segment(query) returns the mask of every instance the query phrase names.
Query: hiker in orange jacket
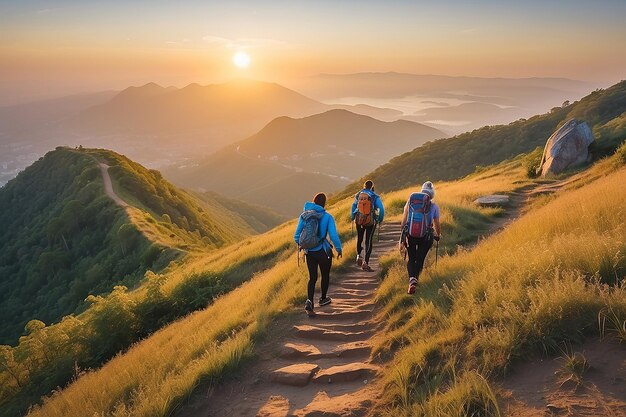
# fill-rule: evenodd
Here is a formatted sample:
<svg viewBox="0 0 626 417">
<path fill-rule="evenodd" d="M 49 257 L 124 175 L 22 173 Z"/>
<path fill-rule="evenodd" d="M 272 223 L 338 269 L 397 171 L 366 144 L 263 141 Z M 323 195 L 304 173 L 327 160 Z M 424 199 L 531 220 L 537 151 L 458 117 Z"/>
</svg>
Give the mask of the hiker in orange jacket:
<svg viewBox="0 0 626 417">
<path fill-rule="evenodd" d="M 357 231 L 357 256 L 356 261 L 357 265 L 366 271 L 371 272 L 374 270 L 368 265 L 373 247 L 373 238 L 376 227 L 384 220 L 384 206 L 381 199 L 374 191 L 374 185 L 371 180 L 367 180 L 364 184 L 364 188 L 355 195 L 355 199 L 352 206 L 352 220 L 355 222 Z M 364 239 L 365 241 L 365 258 L 361 256 Z"/>
</svg>

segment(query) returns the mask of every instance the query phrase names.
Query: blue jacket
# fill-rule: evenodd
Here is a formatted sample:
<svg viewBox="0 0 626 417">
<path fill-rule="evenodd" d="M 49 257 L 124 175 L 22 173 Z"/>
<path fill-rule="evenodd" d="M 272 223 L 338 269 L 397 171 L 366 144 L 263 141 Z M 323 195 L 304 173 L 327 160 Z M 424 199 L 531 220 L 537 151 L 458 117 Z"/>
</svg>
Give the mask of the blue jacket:
<svg viewBox="0 0 626 417">
<path fill-rule="evenodd" d="M 378 209 L 379 211 L 376 221 L 379 223 L 382 223 L 384 218 L 384 207 L 382 201 L 378 195 L 374 192 L 370 190 L 366 189 L 362 189 L 362 190 L 356 193 L 354 201 L 352 205 L 351 216 L 353 221 L 358 210 L 358 196 L 362 191 L 370 195 L 372 199 L 373 205 L 372 209 L 374 210 Z"/>
<path fill-rule="evenodd" d="M 306 202 L 303 211 L 314 210 L 321 213 L 324 213 L 320 221 L 319 229 L 322 233 L 323 242 L 319 245 L 313 248 L 306 250 L 305 248 L 305 254 L 309 251 L 317 251 L 323 248 L 329 253 L 332 253 L 331 246 L 325 236 L 329 235 L 337 252 L 341 252 L 342 250 L 341 243 L 336 228 L 334 218 L 330 214 L 326 212 L 324 208 L 312 202 Z M 301 215 L 294 235 L 296 245 L 299 241 L 301 232 L 304 226 L 304 222 Z"/>
</svg>

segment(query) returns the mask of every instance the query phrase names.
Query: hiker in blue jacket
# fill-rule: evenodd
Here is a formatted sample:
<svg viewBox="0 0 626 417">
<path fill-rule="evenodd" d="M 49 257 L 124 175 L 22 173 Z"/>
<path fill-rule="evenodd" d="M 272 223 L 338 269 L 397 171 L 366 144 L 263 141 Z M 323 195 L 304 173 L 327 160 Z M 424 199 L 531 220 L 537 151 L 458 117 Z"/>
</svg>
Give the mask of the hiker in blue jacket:
<svg viewBox="0 0 626 417">
<path fill-rule="evenodd" d="M 329 285 L 329 277 L 332 264 L 333 252 L 333 247 L 326 237 L 330 236 L 336 250 L 338 259 L 342 257 L 342 248 L 333 216 L 325 211 L 326 197 L 325 193 L 318 193 L 311 202 L 306 202 L 294 235 L 294 239 L 299 248 L 304 250 L 309 274 L 308 292 L 305 309 L 310 316 L 314 316 L 313 302 L 316 282 L 318 277 L 318 267 L 321 273 L 321 296 L 318 303 L 320 307 L 331 303 L 331 298 L 327 296 Z M 315 230 L 317 235 L 313 237 L 313 244 L 305 236 L 309 230 Z M 311 222 L 310 218 L 317 219 L 317 223 Z"/>
<path fill-rule="evenodd" d="M 423 185 L 420 193 L 427 194 L 430 198 L 429 208 L 425 214 L 425 219 L 426 233 L 421 237 L 412 237 L 408 231 L 411 221 L 409 218 L 411 210 L 410 205 L 412 193 L 404 207 L 403 218 L 401 224 L 402 236 L 400 240 L 400 245 L 404 245 L 408 254 L 407 270 L 409 281 L 408 294 L 415 294 L 419 276 L 423 268 L 425 259 L 434 242 L 432 241 L 439 241 L 441 237 L 440 214 L 440 210 L 437 204 L 433 202 L 435 195 L 435 191 L 434 186 L 431 181 L 426 181 Z"/>
<path fill-rule="evenodd" d="M 356 194 L 352 207 L 352 220 L 355 222 L 357 231 L 357 256 L 356 261 L 357 265 L 366 271 L 371 272 L 374 270 L 369 266 L 369 262 L 373 246 L 373 238 L 375 230 L 378 224 L 382 223 L 384 216 L 384 207 L 381 199 L 374 191 L 374 185 L 371 180 L 367 180 L 364 184 L 364 188 Z M 363 241 L 365 237 L 365 258 L 361 257 L 361 253 L 363 248 Z"/>
</svg>

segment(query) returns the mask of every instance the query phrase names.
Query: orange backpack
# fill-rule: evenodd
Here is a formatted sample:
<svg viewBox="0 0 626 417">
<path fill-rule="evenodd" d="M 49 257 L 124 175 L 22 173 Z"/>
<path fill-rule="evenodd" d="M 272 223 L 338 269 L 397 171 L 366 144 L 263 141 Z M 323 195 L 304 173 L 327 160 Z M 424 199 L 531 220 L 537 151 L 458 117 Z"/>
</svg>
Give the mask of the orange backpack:
<svg viewBox="0 0 626 417">
<path fill-rule="evenodd" d="M 369 227 L 375 224 L 375 222 L 372 204 L 372 198 L 370 194 L 366 192 L 360 192 L 357 197 L 357 205 L 358 209 L 355 217 L 355 221 L 357 225 Z"/>
</svg>

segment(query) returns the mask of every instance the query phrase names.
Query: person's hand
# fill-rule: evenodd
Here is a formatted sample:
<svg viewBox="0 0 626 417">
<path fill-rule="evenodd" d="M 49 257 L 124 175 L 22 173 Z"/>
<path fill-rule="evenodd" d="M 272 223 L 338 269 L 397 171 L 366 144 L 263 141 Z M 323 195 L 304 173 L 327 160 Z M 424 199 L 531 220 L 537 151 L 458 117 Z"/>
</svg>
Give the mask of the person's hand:
<svg viewBox="0 0 626 417">
<path fill-rule="evenodd" d="M 337 259 L 342 258 L 342 251 L 340 250 L 338 251 L 337 252 L 337 258 L 339 258 Z"/>
</svg>

